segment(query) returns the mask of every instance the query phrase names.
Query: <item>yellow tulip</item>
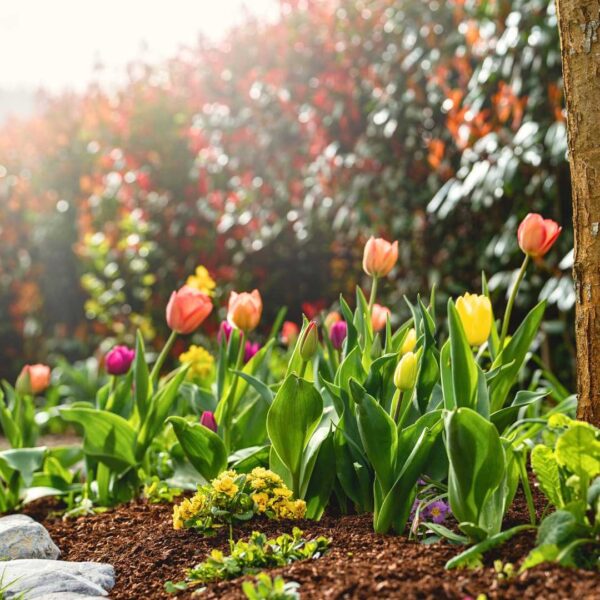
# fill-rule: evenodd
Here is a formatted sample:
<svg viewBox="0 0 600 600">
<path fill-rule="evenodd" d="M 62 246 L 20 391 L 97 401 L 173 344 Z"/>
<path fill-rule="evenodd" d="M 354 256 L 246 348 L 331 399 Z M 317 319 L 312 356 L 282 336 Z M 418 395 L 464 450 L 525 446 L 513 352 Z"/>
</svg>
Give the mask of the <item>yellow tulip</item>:
<svg viewBox="0 0 600 600">
<path fill-rule="evenodd" d="M 401 354 L 405 354 L 413 351 L 415 347 L 417 342 L 417 337 L 415 328 L 411 328 L 408 332 L 401 347 Z"/>
<path fill-rule="evenodd" d="M 400 390 L 404 391 L 412 389 L 415 383 L 417 375 L 418 359 L 418 355 L 412 352 L 407 352 L 400 360 L 396 368 L 394 375 L 394 385 Z"/>
<path fill-rule="evenodd" d="M 472 346 L 479 346 L 486 342 L 490 334 L 492 325 L 492 309 L 490 300 L 487 296 L 467 293 L 457 299 L 456 304 L 456 308 L 458 313 L 469 344 Z"/>
</svg>

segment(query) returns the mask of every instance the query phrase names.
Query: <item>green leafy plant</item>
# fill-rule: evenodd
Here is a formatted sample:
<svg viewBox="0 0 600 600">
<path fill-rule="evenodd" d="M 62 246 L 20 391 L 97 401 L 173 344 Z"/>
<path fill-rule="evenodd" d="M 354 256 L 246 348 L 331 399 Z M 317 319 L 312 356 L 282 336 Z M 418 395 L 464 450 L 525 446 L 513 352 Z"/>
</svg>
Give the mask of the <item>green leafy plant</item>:
<svg viewBox="0 0 600 600">
<path fill-rule="evenodd" d="M 320 558 L 329 548 L 331 540 L 321 536 L 310 540 L 305 539 L 300 529 L 294 527 L 292 535 L 283 534 L 273 539 L 268 539 L 264 533 L 253 532 L 247 541 L 239 541 L 233 544 L 229 556 L 218 550 L 213 550 L 206 560 L 188 571 L 185 581 L 175 583 L 169 582 L 165 584 L 166 591 L 174 593 L 207 583 L 227 579 L 232 579 L 245 574 L 255 573 L 262 569 L 283 566 L 299 560 Z"/>
<path fill-rule="evenodd" d="M 230 525 L 230 537 L 234 521 L 247 521 L 257 515 L 263 515 L 269 518 L 280 519 L 299 519 L 305 517 L 306 505 L 303 500 L 292 500 L 292 493 L 277 474 L 257 466 L 250 474 L 238 474 L 234 471 L 224 471 L 208 485 L 201 486 L 193 497 L 185 499 L 174 507 L 173 520 L 175 530 L 192 527 L 207 535 L 214 534 L 216 530 L 226 525 Z"/>
<path fill-rule="evenodd" d="M 600 557 L 600 430 L 587 423 L 572 420 L 563 415 L 555 415 L 548 420 L 554 439 L 552 445 L 541 444 L 536 446 L 531 453 L 531 465 L 541 488 L 555 512 L 545 517 L 539 526 L 535 549 L 528 555 L 520 570 L 524 570 L 542 562 L 555 561 L 567 566 L 584 566 L 598 568 Z"/>
<path fill-rule="evenodd" d="M 158 477 L 154 476 L 150 482 L 144 485 L 143 496 L 150 504 L 172 503 L 174 499 L 180 496 L 183 492 L 182 488 L 170 487 L 166 481 L 161 481 Z"/>
<path fill-rule="evenodd" d="M 4 392 L 0 387 L 0 425 L 4 434 L 12 448 L 29 448 L 35 446 L 39 433 L 39 428 L 35 420 L 35 405 L 33 396 L 30 394 L 20 393 L 7 382 L 3 382 Z"/>
<path fill-rule="evenodd" d="M 254 582 L 250 581 L 246 581 L 242 583 L 242 590 L 248 600 L 299 600 L 300 596 L 298 592 L 300 585 L 296 582 L 290 581 L 286 582 L 280 575 L 272 578 L 266 573 L 259 573 L 256 577 Z"/>
</svg>

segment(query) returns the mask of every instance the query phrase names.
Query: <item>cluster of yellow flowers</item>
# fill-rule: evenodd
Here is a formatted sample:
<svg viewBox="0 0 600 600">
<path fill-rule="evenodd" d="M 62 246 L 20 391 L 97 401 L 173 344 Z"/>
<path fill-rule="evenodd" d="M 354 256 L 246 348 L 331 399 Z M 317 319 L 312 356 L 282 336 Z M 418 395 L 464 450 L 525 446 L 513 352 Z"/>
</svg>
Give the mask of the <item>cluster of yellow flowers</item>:
<svg viewBox="0 0 600 600">
<path fill-rule="evenodd" d="M 302 500 L 292 500 L 292 492 L 285 484 L 280 476 L 271 471 L 258 466 L 247 476 L 247 482 L 252 490 L 251 497 L 255 504 L 258 513 L 263 514 L 273 513 L 275 518 L 288 519 L 300 519 L 305 516 L 306 508 L 306 503 Z"/>
<path fill-rule="evenodd" d="M 207 269 L 203 266 L 198 266 L 195 271 L 194 275 L 189 276 L 186 282 L 186 286 L 192 287 L 209 296 L 213 296 L 216 286 L 216 282 L 210 275 Z"/>
<path fill-rule="evenodd" d="M 258 466 L 248 475 L 239 474 L 231 470 L 223 472 L 208 485 L 202 486 L 192 498 L 186 499 L 174 507 L 173 518 L 173 525 L 176 530 L 191 526 L 207 531 L 238 518 L 246 520 L 248 512 L 278 519 L 302 519 L 306 512 L 306 503 L 302 500 L 293 500 L 292 493 L 278 474 Z M 219 508 L 219 521 L 214 520 L 213 507 Z"/>
<path fill-rule="evenodd" d="M 183 364 L 189 364 L 188 376 L 192 379 L 207 379 L 212 375 L 215 363 L 214 357 L 203 347 L 195 345 L 191 345 L 188 350 L 179 356 L 179 361 Z"/>
</svg>

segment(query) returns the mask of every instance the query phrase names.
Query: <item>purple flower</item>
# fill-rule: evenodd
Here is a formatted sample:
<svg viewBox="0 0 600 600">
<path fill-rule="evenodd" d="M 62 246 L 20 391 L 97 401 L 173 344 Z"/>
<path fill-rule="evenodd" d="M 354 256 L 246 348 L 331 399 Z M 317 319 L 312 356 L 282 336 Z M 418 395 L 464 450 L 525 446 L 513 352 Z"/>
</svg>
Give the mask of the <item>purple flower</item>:
<svg viewBox="0 0 600 600">
<path fill-rule="evenodd" d="M 345 339 L 347 335 L 347 323 L 344 321 L 337 321 L 331 326 L 330 333 L 330 338 L 333 346 L 336 350 L 340 350 Z"/>
<path fill-rule="evenodd" d="M 135 356 L 135 351 L 125 346 L 116 346 L 105 356 L 105 361 L 106 371 L 111 375 L 122 375 L 128 372 Z"/>
<path fill-rule="evenodd" d="M 447 516 L 450 511 L 448 504 L 442 500 L 438 500 L 430 504 L 425 510 L 425 516 L 433 522 L 439 524 L 444 522 Z"/>
<path fill-rule="evenodd" d="M 224 336 L 224 338 L 226 343 L 229 342 L 230 337 L 233 330 L 233 326 L 227 321 L 222 321 L 220 325 L 218 334 L 217 335 L 217 340 L 220 344 Z"/>
<path fill-rule="evenodd" d="M 217 431 L 217 423 L 214 416 L 214 413 L 210 411 L 204 411 L 201 416 L 200 420 L 200 424 L 216 433 Z"/>
<path fill-rule="evenodd" d="M 257 353 L 260 349 L 260 345 L 257 342 L 253 343 L 247 341 L 245 346 L 244 361 L 246 363 L 250 361 Z"/>
</svg>

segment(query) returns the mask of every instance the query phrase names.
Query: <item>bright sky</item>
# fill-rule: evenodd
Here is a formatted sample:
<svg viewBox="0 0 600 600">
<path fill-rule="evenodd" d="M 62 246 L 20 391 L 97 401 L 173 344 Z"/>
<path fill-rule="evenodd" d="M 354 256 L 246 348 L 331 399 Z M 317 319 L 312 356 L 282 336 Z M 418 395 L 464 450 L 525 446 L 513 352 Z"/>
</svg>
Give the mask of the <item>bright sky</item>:
<svg viewBox="0 0 600 600">
<path fill-rule="evenodd" d="M 180 45 L 193 44 L 199 32 L 217 38 L 240 19 L 245 8 L 252 13 L 271 18 L 277 15 L 278 0 L 103 0 L 96 2 L 89 0 L 1 0 L 0 23 L 0 87 L 9 90 L 22 87 L 35 88 L 41 86 L 56 91 L 65 87 L 80 89 L 92 79 L 94 65 L 100 61 L 105 67 L 105 79 L 117 79 L 124 66 L 133 59 L 143 56 L 151 60 L 160 60 L 173 54 Z"/>
</svg>

